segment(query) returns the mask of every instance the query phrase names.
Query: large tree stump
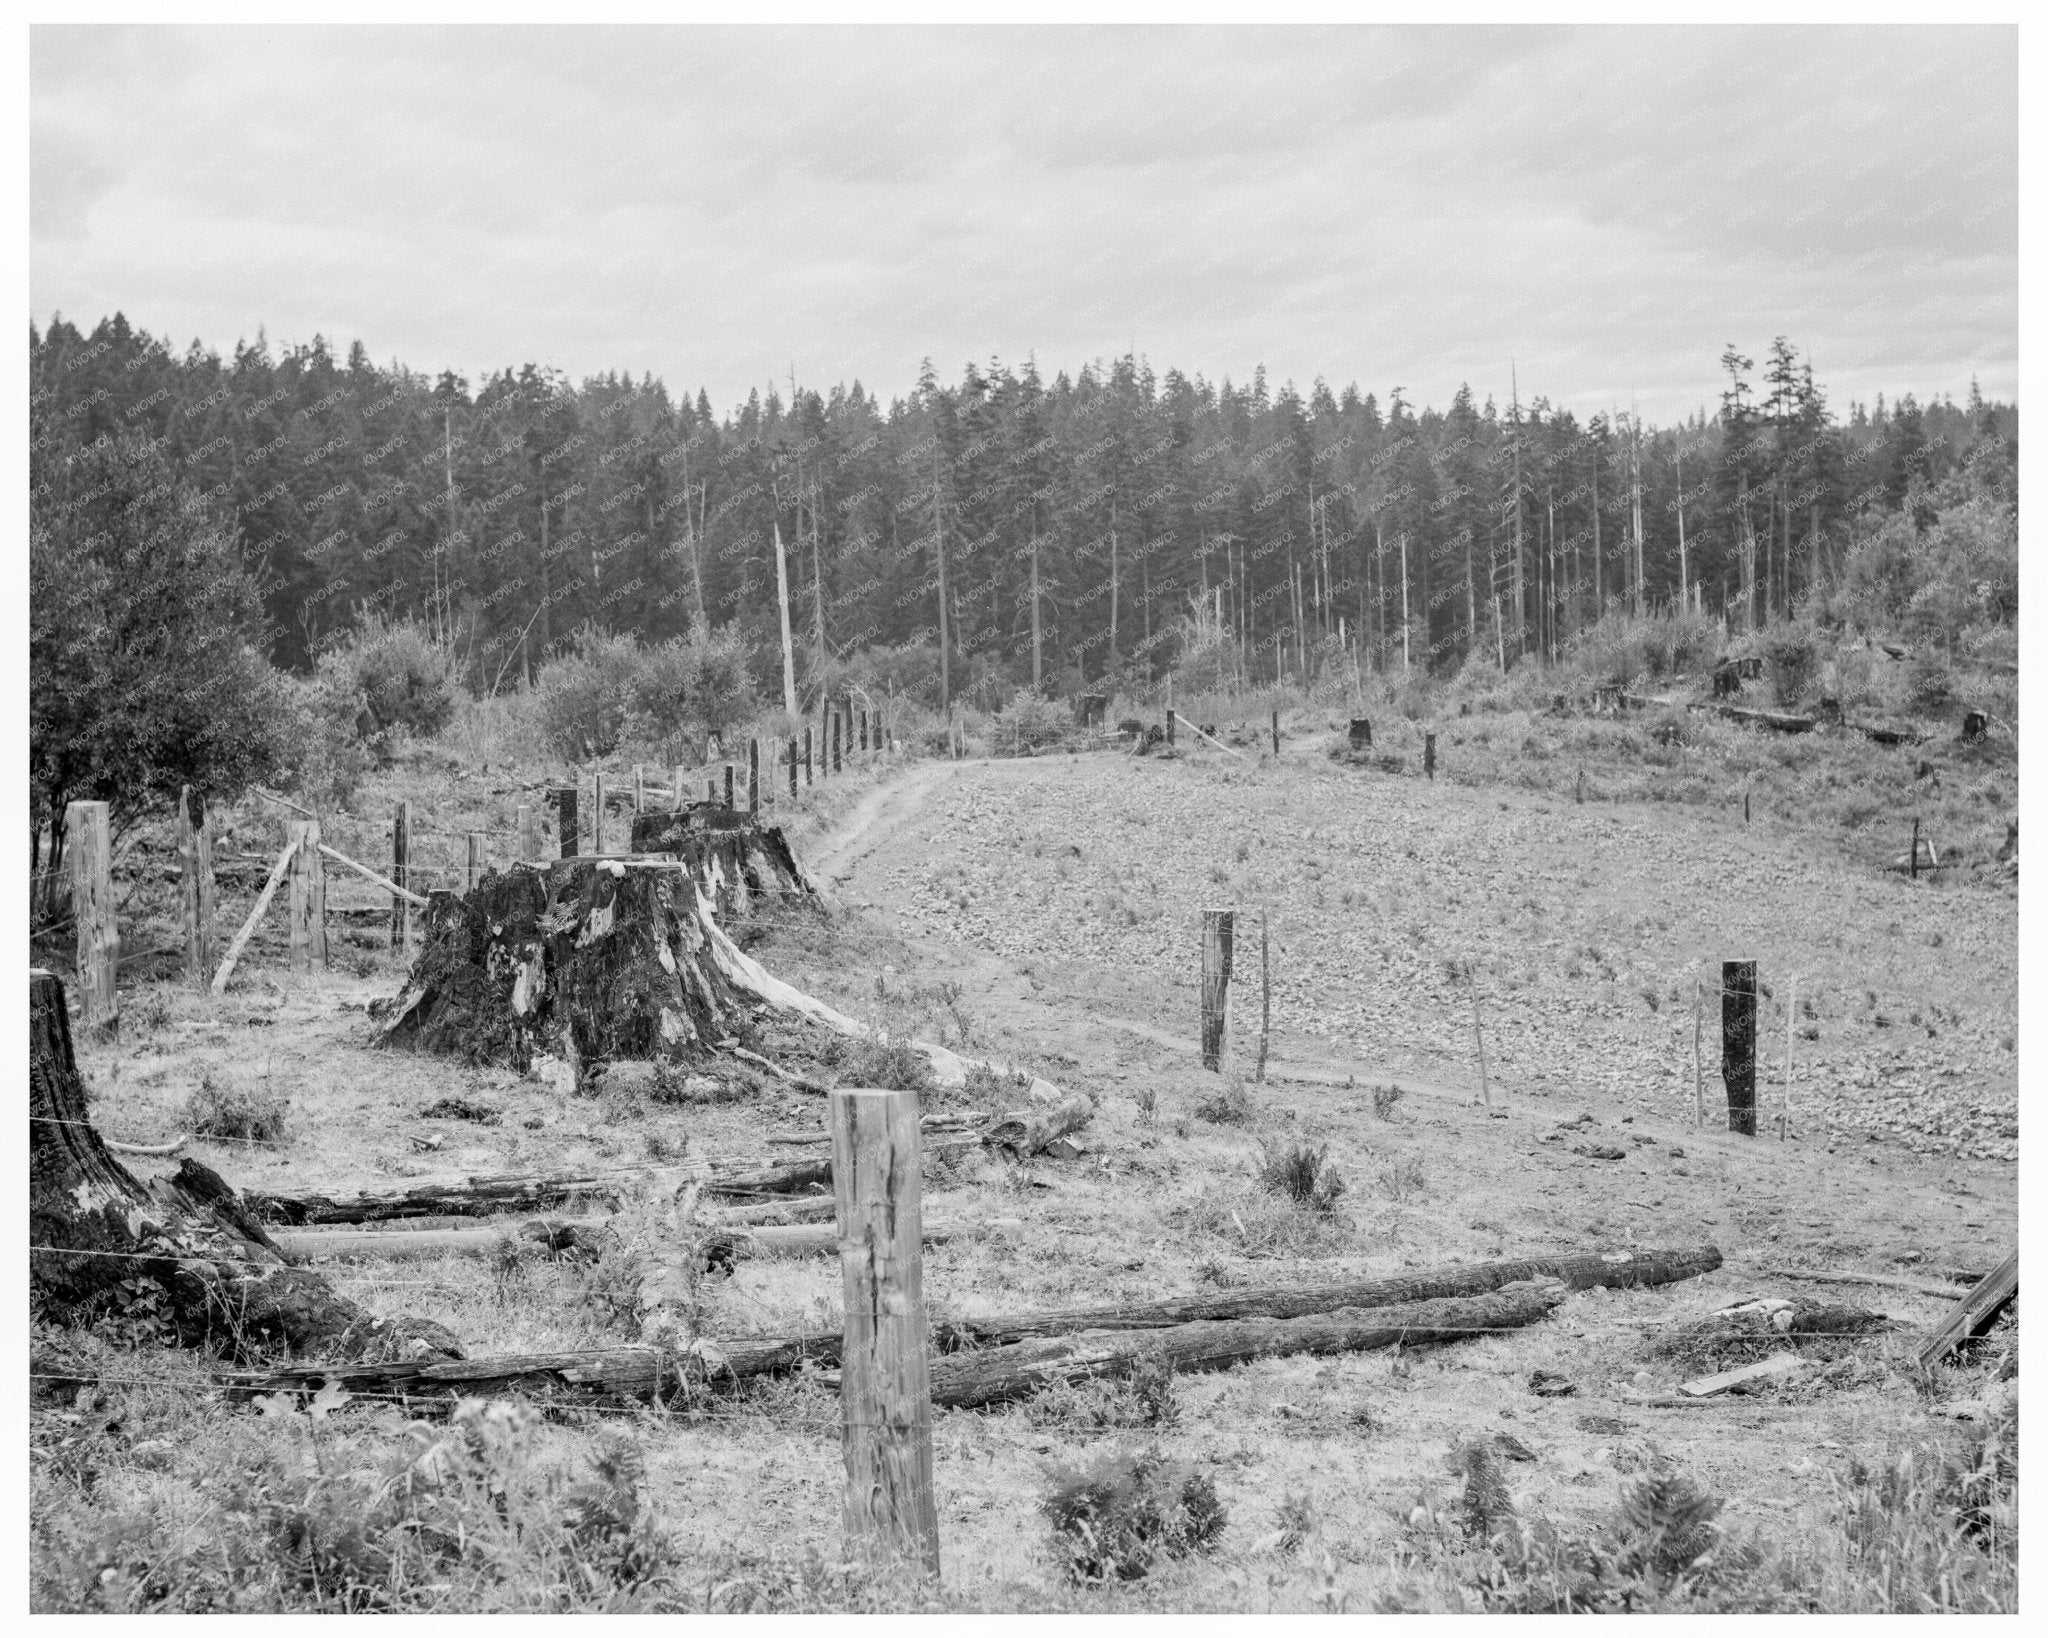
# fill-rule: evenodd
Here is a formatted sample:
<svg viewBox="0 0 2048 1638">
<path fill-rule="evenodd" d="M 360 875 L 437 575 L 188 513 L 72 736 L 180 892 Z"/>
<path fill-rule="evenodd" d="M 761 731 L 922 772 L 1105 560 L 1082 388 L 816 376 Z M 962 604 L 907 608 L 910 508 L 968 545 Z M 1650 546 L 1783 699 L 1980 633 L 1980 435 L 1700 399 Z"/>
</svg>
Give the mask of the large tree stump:
<svg viewBox="0 0 2048 1638">
<path fill-rule="evenodd" d="M 631 836 L 632 854 L 667 854 L 688 867 L 715 913 L 723 920 L 747 914 L 757 901 L 815 897 L 815 889 L 798 862 L 780 826 L 760 823 L 732 806 L 708 803 L 693 804 L 673 813 L 645 813 L 635 816 Z"/>
<path fill-rule="evenodd" d="M 30 1290 L 34 1311 L 55 1323 L 84 1323 L 110 1313 L 156 1310 L 185 1345 L 210 1344 L 240 1356 L 276 1350 L 354 1360 L 460 1358 L 461 1348 L 438 1323 L 408 1318 L 380 1320 L 338 1294 L 319 1276 L 292 1267 L 232 1189 L 212 1170 L 188 1158 L 171 1179 L 144 1183 L 109 1152 L 88 1117 L 84 1084 L 78 1072 L 62 983 L 48 971 L 32 970 L 30 977 Z"/>
</svg>

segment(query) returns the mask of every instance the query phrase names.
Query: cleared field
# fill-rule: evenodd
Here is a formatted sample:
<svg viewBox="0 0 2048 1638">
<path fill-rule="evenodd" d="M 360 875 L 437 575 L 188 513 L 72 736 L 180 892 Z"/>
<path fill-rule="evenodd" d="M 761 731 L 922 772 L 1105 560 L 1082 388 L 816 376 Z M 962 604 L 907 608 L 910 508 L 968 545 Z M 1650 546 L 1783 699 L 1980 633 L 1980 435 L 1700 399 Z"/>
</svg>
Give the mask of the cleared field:
<svg viewBox="0 0 2048 1638">
<path fill-rule="evenodd" d="M 674 1558 L 641 1593 L 562 1590 L 544 1575 L 464 1559 L 407 1607 L 848 1607 L 1266 1609 L 1482 1607 L 1490 1560 L 1458 1527 L 1459 1450 L 1506 1433 L 1534 1457 L 1505 1473 L 1516 1514 L 1591 1530 L 1633 1478 L 1676 1469 L 1728 1501 L 1721 1521 L 1770 1545 L 1788 1606 L 1881 1607 L 1843 1528 L 1862 1481 L 1907 1443 L 1952 1438 L 1958 1401 L 1984 1406 L 1993 1360 L 1913 1376 L 1910 1334 L 1938 1317 L 1947 1275 L 1986 1270 L 2015 1242 L 2016 913 L 2005 894 L 1889 881 L 1787 831 L 1340 769 L 1301 741 L 1277 762 L 1087 756 L 917 766 L 883 787 L 845 780 L 798 842 L 836 883 L 837 911 L 779 917 L 749 947 L 771 969 L 845 1009 L 1027 1063 L 1099 1102 L 1080 1159 L 1010 1164 L 976 1153 L 930 1167 L 928 1218 L 1017 1219 L 930 1248 L 924 1275 L 934 1318 L 1361 1276 L 1559 1248 L 1718 1245 L 1718 1273 L 1651 1291 L 1577 1293 L 1532 1327 L 1430 1351 L 1271 1359 L 1173 1382 L 1171 1416 L 1150 1421 L 1113 1395 L 1061 1391 L 1001 1410 L 937 1412 L 933 1439 L 946 1580 L 923 1594 L 866 1584 L 839 1568 L 838 1398 L 810 1372 L 698 1409 L 503 1430 L 542 1511 L 619 1440 L 635 1451 L 649 1515 L 675 1539 Z M 357 971 L 297 983 L 259 965 L 220 1003 L 165 984 L 130 994 L 123 1041 L 84 1049 L 104 1133 L 141 1142 L 174 1134 L 203 1082 L 257 1088 L 289 1101 L 276 1145 L 196 1144 L 193 1152 L 239 1185 L 312 1191 L 475 1172 L 769 1153 L 769 1135 L 820 1127 L 823 1100 L 800 1092 L 702 1108 L 582 1098 L 488 1069 L 373 1051 L 366 1003 L 397 988 L 398 970 L 365 947 Z M 303 1608 L 324 1598 L 289 1524 L 421 1445 L 396 1407 L 349 1405 L 330 1417 L 223 1415 L 191 1357 L 39 1335 L 37 1353 L 99 1388 L 120 1426 L 38 1419 L 33 1569 L 38 1607 Z M 1229 1520 L 1216 1546 L 1104 1590 L 1067 1587 L 1040 1504 L 1056 1465 L 1148 1443 L 1209 1473 Z M 331 1266 L 348 1296 L 443 1321 L 477 1353 L 597 1346 L 621 1335 L 604 1267 L 447 1257 Z M 1731 954 L 1798 982 L 1791 1140 L 1734 1138 L 1721 1121 L 1709 1027 L 1709 1124 L 1691 1119 L 1691 989 Z M 1751 1296 L 1815 1292 L 1892 1315 L 1901 1330 L 1820 1350 L 1805 1375 L 1742 1398 L 1677 1409 L 1652 1404 L 1702 1363 L 1656 1350 L 1660 1330 Z M 1271 912 L 1275 1078 L 1233 1101 L 1194 1058 L 1197 911 L 1207 903 L 1240 910 L 1231 1071 L 1244 1071 L 1257 1009 L 1256 908 Z M 825 1259 L 744 1261 L 701 1288 L 703 1331 L 729 1337 L 837 1325 L 839 1271 Z M 1345 1183 L 1329 1212 L 1295 1204 L 1258 1183 L 1262 1144 L 1319 1146 Z M 1465 962 L 1478 976 L 1498 1115 L 1478 1107 Z M 1765 1002 L 1762 1114 L 1775 1115 L 1785 1019 Z M 495 1107 L 495 1126 L 418 1116 L 449 1095 Z M 1816 1287 L 1772 1272 L 1861 1271 L 1894 1285 Z M 1538 1371 L 1572 1385 L 1561 1398 L 1531 1392 Z"/>
</svg>

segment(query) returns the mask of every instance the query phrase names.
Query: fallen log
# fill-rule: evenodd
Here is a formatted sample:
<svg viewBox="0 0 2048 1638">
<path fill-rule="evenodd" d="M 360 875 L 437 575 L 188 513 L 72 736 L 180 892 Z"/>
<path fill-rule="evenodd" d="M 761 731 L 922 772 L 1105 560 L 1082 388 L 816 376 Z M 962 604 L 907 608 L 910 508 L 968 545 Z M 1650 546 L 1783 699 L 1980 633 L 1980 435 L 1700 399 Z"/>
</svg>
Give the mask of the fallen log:
<svg viewBox="0 0 2048 1638">
<path fill-rule="evenodd" d="M 1286 1320 L 1201 1321 L 1145 1332 L 1097 1332 L 1075 1337 L 1035 1340 L 945 1356 L 931 1366 L 931 1400 L 935 1406 L 971 1408 L 1023 1398 L 1055 1383 L 1124 1375 L 1140 1364 L 1161 1365 L 1180 1373 L 1221 1369 L 1250 1359 L 1297 1353 L 1323 1354 L 1447 1342 L 1519 1328 L 1545 1317 L 1564 1297 L 1561 1285 L 1528 1283 L 1468 1299 L 1447 1299 L 1374 1309 L 1344 1309 Z"/>
<path fill-rule="evenodd" d="M 107 1149 L 112 1153 L 149 1157 L 166 1157 L 176 1153 L 189 1141 L 189 1134 L 182 1134 L 176 1138 L 161 1144 L 142 1144 L 126 1143 L 109 1139 L 105 1141 Z"/>
<path fill-rule="evenodd" d="M 1815 718 L 1723 703 L 1715 707 L 1719 714 L 1732 720 L 1785 733 L 1809 732 L 1816 724 Z"/>
<path fill-rule="evenodd" d="M 1284 1319 L 1341 1309 L 1367 1309 L 1428 1300 L 1478 1296 L 1524 1280 L 1555 1280 L 1570 1290 L 1656 1286 L 1699 1276 L 1720 1268 L 1723 1259 L 1717 1247 L 1701 1247 L 1640 1252 L 1572 1253 L 1467 1265 L 1445 1265 L 1411 1274 L 1317 1286 L 1252 1288 L 1116 1306 L 952 1319 L 942 1325 L 941 1347 L 1004 1343 L 1089 1330 L 1123 1330 L 1167 1327 L 1197 1321 L 1261 1318 Z"/>
<path fill-rule="evenodd" d="M 351 1196 L 247 1194 L 249 1209 L 265 1222 L 293 1226 L 368 1223 L 426 1217 L 472 1217 L 567 1206 L 616 1206 L 638 1185 L 679 1189 L 693 1181 L 715 1194 L 754 1195 L 794 1193 L 830 1183 L 830 1157 L 765 1167 L 754 1161 L 711 1161 L 625 1172 L 487 1175 L 422 1183 L 397 1192 L 361 1192 Z"/>
<path fill-rule="evenodd" d="M 2018 1254 L 2016 1249 L 1963 1296 L 1930 1333 L 1918 1352 L 1919 1365 L 1925 1370 L 1941 1360 L 1961 1344 L 1985 1331 L 2004 1307 L 2016 1297 L 2018 1290 Z"/>
<path fill-rule="evenodd" d="M 1792 1279 L 1815 1283 L 1860 1285 L 1895 1290 L 1953 1300 L 1964 1294 L 1955 1286 L 1939 1286 L 1894 1277 L 1845 1271 L 1778 1269 L 1760 1270 L 1763 1277 Z"/>
<path fill-rule="evenodd" d="M 1808 1362 L 1797 1354 L 1779 1353 L 1762 1360 L 1685 1382 L 1678 1389 L 1679 1395 L 1688 1400 L 1709 1398 L 1760 1382 L 1789 1379 L 1805 1370 Z"/>
<path fill-rule="evenodd" d="M 287 1256 L 297 1260 L 336 1258 L 397 1258 L 444 1255 L 489 1255 L 507 1238 L 537 1243 L 552 1251 L 597 1250 L 597 1237 L 610 1219 L 594 1216 L 579 1218 L 540 1218 L 489 1227 L 380 1228 L 348 1227 L 302 1229 L 275 1228 L 270 1237 Z"/>
<path fill-rule="evenodd" d="M 982 1132 L 982 1139 L 988 1146 L 1022 1158 L 1041 1152 L 1059 1138 L 1087 1124 L 1095 1113 L 1093 1101 L 1084 1094 L 1074 1093 L 1053 1104 L 1013 1111 L 1000 1116 Z"/>
<path fill-rule="evenodd" d="M 188 1158 L 171 1178 L 144 1183 L 109 1153 L 88 1116 L 83 1082 L 77 1070 L 62 983 L 48 971 L 30 971 L 30 1181 L 29 1262 L 31 1302 L 41 1319 L 75 1325 L 134 1308 L 166 1316 L 184 1345 L 211 1344 L 241 1355 L 276 1348 L 346 1357 L 460 1356 L 455 1338 L 434 1322 L 405 1317 L 380 1319 L 338 1293 L 321 1277 L 293 1267 L 230 1186 L 208 1168 Z"/>
</svg>

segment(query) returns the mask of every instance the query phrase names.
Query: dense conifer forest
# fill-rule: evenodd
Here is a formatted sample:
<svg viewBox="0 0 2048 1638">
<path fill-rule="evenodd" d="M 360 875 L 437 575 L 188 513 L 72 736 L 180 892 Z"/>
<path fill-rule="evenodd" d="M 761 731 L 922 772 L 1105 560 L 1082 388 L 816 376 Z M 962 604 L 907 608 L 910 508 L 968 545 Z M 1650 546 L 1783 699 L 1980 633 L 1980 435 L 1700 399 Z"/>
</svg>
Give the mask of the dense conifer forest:
<svg viewBox="0 0 2048 1638">
<path fill-rule="evenodd" d="M 1650 426 L 1623 405 L 1582 418 L 1527 381 L 1482 395 L 1463 387 L 1443 409 L 1346 385 L 1210 381 L 1128 356 L 1044 379 L 1034 365 L 970 364 L 948 385 L 926 363 L 911 398 L 884 403 L 860 385 L 755 391 L 733 412 L 628 371 L 580 382 L 531 362 L 480 382 L 373 364 L 360 342 L 338 357 L 326 343 L 176 349 L 115 315 L 85 332 L 60 317 L 30 335 L 32 430 L 38 481 L 62 487 L 65 458 L 109 437 L 139 433 L 236 523 L 279 665 L 298 671 L 367 617 L 423 622 L 478 692 L 514 687 L 591 628 L 656 644 L 704 624 L 737 628 L 769 693 L 779 681 L 776 534 L 784 546 L 799 686 L 809 695 L 855 652 L 901 651 L 904 685 L 957 698 L 1159 677 L 1193 606 L 1232 638 L 1245 681 L 1313 673 L 1329 660 L 1444 675 L 1473 660 L 1511 667 L 1523 655 L 1562 657 L 1602 611 L 1694 608 L 1746 630 L 1793 613 L 1837 578 L 1858 537 L 1903 514 L 1922 530 L 1955 501 L 2016 502 L 2017 409 L 1980 399 L 1854 403 L 1839 413 L 1790 341 L 1701 363 L 1703 409 L 1678 426 Z"/>
</svg>

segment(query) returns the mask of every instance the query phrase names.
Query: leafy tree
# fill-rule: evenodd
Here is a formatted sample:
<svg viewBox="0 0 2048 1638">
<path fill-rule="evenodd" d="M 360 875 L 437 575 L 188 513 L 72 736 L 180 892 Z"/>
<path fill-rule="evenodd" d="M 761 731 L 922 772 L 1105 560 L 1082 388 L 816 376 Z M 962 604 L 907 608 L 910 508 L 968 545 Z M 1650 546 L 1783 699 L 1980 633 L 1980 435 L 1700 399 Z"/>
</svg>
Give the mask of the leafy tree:
<svg viewBox="0 0 2048 1638">
<path fill-rule="evenodd" d="M 261 635 L 259 590 L 239 557 L 235 529 L 218 508 L 181 482 L 161 451 L 139 435 L 123 433 L 69 454 L 41 439 L 32 446 L 30 590 L 30 758 L 32 835 L 45 822 L 53 828 L 52 868 L 62 861 L 64 807 L 73 800 L 106 800 L 121 825 L 170 800 L 188 783 L 216 800 L 229 799 L 279 766 L 289 712 L 278 675 L 258 651 Z"/>
</svg>

